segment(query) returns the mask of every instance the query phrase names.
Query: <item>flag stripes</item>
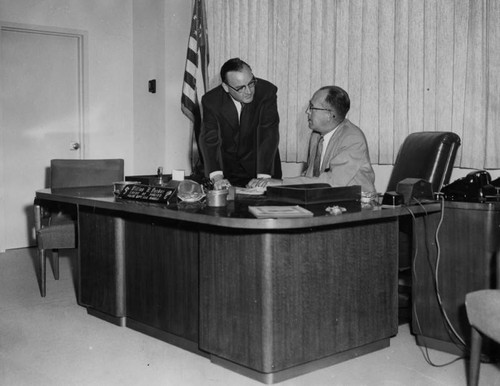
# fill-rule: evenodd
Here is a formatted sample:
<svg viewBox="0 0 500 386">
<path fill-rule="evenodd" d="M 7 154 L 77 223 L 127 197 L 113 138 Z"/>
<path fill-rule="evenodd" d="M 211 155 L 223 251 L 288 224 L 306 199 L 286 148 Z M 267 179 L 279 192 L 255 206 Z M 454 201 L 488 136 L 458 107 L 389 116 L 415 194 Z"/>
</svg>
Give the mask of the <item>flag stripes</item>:
<svg viewBox="0 0 500 386">
<path fill-rule="evenodd" d="M 181 108 L 184 114 L 196 125 L 201 118 L 198 94 L 201 96 L 200 89 L 205 91 L 207 83 L 208 49 L 208 42 L 206 29 L 204 5 L 203 0 L 195 0 L 191 25 L 190 36 L 188 43 L 186 62 L 181 102 Z M 200 74 L 203 84 L 199 84 L 196 80 Z M 196 126 L 195 131 L 200 130 Z"/>
</svg>

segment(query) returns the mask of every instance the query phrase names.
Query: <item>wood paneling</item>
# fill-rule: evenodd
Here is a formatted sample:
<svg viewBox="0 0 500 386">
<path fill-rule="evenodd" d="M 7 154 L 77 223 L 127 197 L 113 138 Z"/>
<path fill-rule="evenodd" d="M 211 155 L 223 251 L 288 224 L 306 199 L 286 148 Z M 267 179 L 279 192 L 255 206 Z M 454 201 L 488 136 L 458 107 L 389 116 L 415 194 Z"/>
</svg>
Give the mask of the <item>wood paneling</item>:
<svg viewBox="0 0 500 386">
<path fill-rule="evenodd" d="M 117 318 L 124 317 L 126 312 L 125 305 L 125 266 L 123 248 L 123 224 L 120 218 L 116 217 L 106 210 L 84 207 L 79 207 L 78 216 L 79 283 L 79 304 L 89 307 Z"/>
<path fill-rule="evenodd" d="M 135 216 L 126 220 L 125 230 L 127 271 L 127 317 L 143 324 L 184 338 L 194 342 L 198 342 L 198 235 L 196 228 L 192 230 L 189 224 L 146 217 Z"/>
<path fill-rule="evenodd" d="M 286 232 L 239 232 L 231 234 L 213 229 L 200 233 L 200 348 L 235 363 L 266 373 L 278 371 L 390 337 L 397 332 L 397 220 L 377 223 Z"/>
<path fill-rule="evenodd" d="M 497 256 L 500 249 L 500 236 L 498 228 L 500 221 L 500 206 L 487 204 L 451 202 L 446 204 L 443 221 L 439 231 L 439 253 L 434 236 L 439 223 L 440 215 L 435 213 L 417 225 L 417 247 L 418 253 L 415 258 L 414 266 L 415 272 L 412 284 L 412 296 L 414 304 L 414 313 L 411 330 L 418 336 L 422 337 L 421 344 L 451 352 L 461 354 L 463 349 L 460 339 L 455 336 L 453 328 L 464 342 L 470 344 L 470 329 L 464 303 L 466 294 L 475 290 L 499 287 L 494 268 L 498 266 Z M 437 299 L 438 293 L 441 300 L 442 308 Z M 447 322 L 443 310 L 451 324 L 451 328 Z M 438 280 L 436 288 L 436 271 Z"/>
</svg>

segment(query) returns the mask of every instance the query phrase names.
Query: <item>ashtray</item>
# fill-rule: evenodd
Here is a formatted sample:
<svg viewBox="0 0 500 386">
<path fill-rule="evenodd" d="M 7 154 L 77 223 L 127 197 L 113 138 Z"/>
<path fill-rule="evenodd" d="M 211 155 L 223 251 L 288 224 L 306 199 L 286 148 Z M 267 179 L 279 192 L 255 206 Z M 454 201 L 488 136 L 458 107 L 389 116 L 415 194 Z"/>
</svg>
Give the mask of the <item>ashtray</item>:
<svg viewBox="0 0 500 386">
<path fill-rule="evenodd" d="M 197 202 L 203 199 L 205 195 L 203 188 L 200 184 L 194 181 L 190 180 L 184 180 L 179 182 L 177 189 L 177 197 L 181 200 L 185 202 Z"/>
</svg>

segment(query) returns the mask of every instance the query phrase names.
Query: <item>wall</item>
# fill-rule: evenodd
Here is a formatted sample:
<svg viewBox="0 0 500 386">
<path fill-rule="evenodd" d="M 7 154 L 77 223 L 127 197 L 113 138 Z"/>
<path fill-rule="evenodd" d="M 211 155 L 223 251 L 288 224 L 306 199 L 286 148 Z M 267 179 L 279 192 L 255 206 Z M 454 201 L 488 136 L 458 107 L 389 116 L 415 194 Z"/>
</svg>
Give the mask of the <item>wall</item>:
<svg viewBox="0 0 500 386">
<path fill-rule="evenodd" d="M 85 158 L 112 157 L 122 157 L 128 160 L 133 149 L 132 134 L 133 127 L 132 46 L 132 0 L 89 0 L 85 1 L 75 0 L 15 0 L 0 0 L 0 17 L 2 21 L 13 23 L 80 30 L 88 32 L 88 55 L 86 59 L 89 89 L 87 97 L 88 107 L 88 117 L 86 129 L 86 147 Z M 127 171 L 131 170 L 132 162 L 126 162 Z"/>
<path fill-rule="evenodd" d="M 144 0 L 133 2 L 134 23 L 134 143 L 134 173 L 139 174 L 148 174 L 155 173 L 158 166 L 164 166 L 164 173 L 170 173 L 172 169 L 186 169 L 186 174 L 190 172 L 189 154 L 191 135 L 190 122 L 181 111 L 180 102 L 191 16 L 191 2 L 183 0 Z M 157 90 L 155 94 L 148 93 L 148 81 L 152 79 L 156 79 Z"/>
<path fill-rule="evenodd" d="M 192 2 L 184 0 L 84 0 L 0 0 L 0 20 L 8 22 L 84 30 L 88 32 L 89 116 L 87 130 L 87 158 L 100 157 L 121 157 L 125 159 L 126 174 L 138 174 L 155 173 L 157 166 L 163 166 L 166 173 L 175 168 L 184 168 L 189 174 L 190 168 L 189 153 L 191 137 L 190 122 L 179 109 L 192 6 Z M 392 166 L 375 165 L 377 191 L 384 191 Z M 301 169 L 296 163 L 284 164 L 284 174 L 293 175 Z M 148 93 L 147 84 L 150 79 L 157 79 L 157 94 Z M 467 174 L 468 169 L 455 169 L 452 176 L 452 180 Z M 500 171 L 491 171 L 493 178 L 500 176 Z"/>
</svg>

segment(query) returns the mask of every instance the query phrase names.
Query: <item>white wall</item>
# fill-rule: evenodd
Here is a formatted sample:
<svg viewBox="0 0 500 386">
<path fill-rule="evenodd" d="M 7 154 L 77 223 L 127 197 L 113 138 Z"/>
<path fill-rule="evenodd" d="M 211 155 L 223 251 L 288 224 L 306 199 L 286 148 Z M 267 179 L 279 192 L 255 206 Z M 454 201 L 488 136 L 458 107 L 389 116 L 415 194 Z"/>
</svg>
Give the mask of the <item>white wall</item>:
<svg viewBox="0 0 500 386">
<path fill-rule="evenodd" d="M 148 174 L 155 173 L 158 166 L 164 166 L 164 173 L 170 173 L 172 169 L 185 169 L 188 174 L 190 170 L 189 154 L 191 135 L 191 127 L 190 122 L 181 111 L 180 104 L 183 78 L 191 18 L 191 1 L 181 0 L 143 0 L 134 2 L 133 10 L 134 16 L 134 156 L 134 173 L 139 174 Z M 157 88 L 156 94 L 148 93 L 148 82 L 156 78 Z"/>
<path fill-rule="evenodd" d="M 113 157 L 122 157 L 128 159 L 133 150 L 132 133 L 133 128 L 132 45 L 132 0 L 67 0 L 63 1 L 57 0 L 0 0 L 0 19 L 5 22 L 86 31 L 88 35 L 88 55 L 86 59 L 89 87 L 88 100 L 88 117 L 86 131 L 86 158 Z M 131 171 L 131 164 L 126 161 L 126 171 Z"/>
<path fill-rule="evenodd" d="M 185 58 L 191 18 L 191 1 L 181 0 L 143 0 L 139 1 L 125 0 L 0 0 L 0 19 L 5 22 L 85 31 L 88 35 L 88 117 L 86 129 L 86 149 L 85 158 L 118 157 L 125 159 L 126 174 L 138 174 L 155 173 L 157 166 L 164 166 L 166 172 L 173 168 L 185 168 L 189 173 L 189 149 L 191 137 L 190 121 L 181 113 L 180 104 Z M 157 94 L 149 94 L 147 86 L 150 79 L 157 79 Z"/>
</svg>

